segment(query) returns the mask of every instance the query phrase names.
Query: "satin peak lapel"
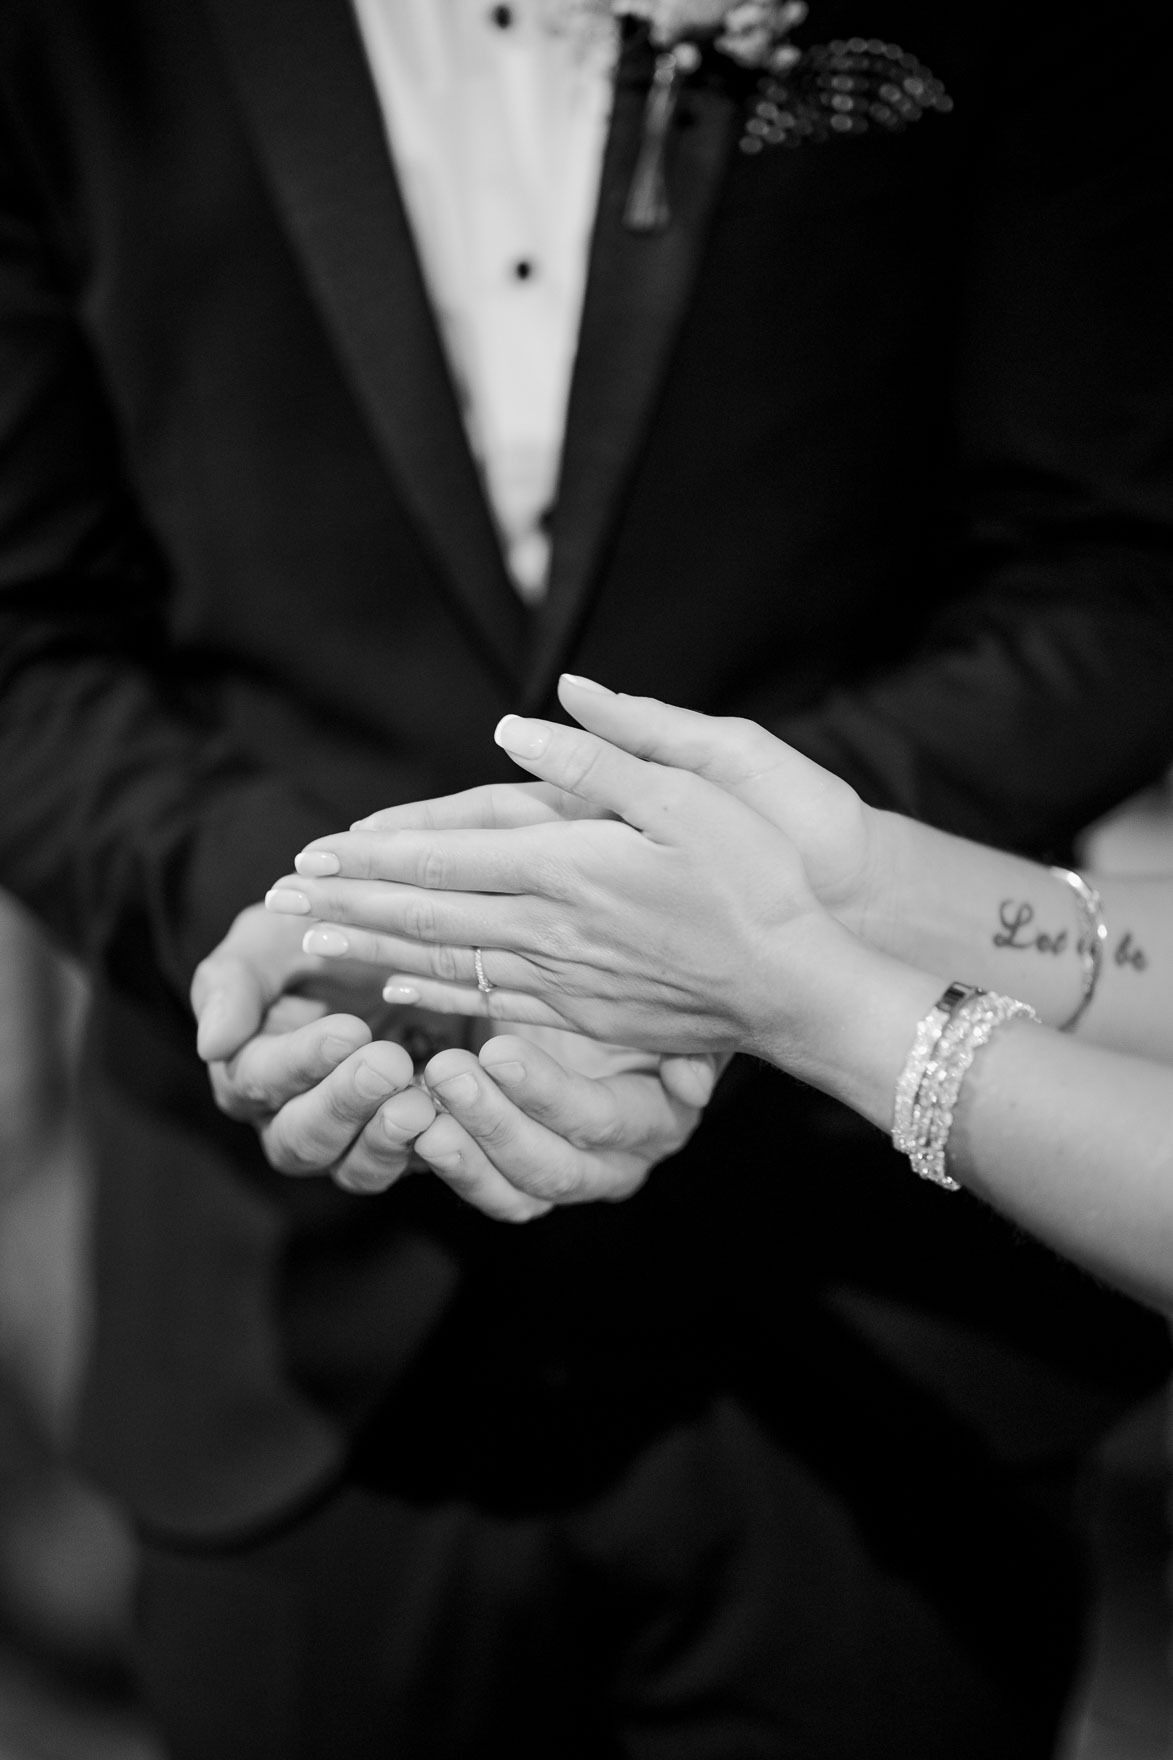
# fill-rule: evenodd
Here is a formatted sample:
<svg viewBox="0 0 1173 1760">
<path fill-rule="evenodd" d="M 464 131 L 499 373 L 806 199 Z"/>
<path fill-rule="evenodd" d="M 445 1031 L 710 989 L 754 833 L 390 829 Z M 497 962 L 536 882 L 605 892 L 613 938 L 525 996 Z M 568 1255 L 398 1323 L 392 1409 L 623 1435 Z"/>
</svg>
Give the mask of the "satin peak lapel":
<svg viewBox="0 0 1173 1760">
<path fill-rule="evenodd" d="M 620 63 L 611 126 L 605 153 L 578 348 L 572 381 L 560 483 L 553 517 L 550 587 L 536 618 L 526 680 L 525 704 L 531 711 L 544 701 L 582 623 L 603 567 L 687 310 L 741 117 L 735 99 L 712 87 L 688 89 L 681 99 L 668 162 L 672 221 L 662 233 L 635 234 L 624 227 L 622 217 L 640 140 L 650 56 L 629 44 Z"/>
<path fill-rule="evenodd" d="M 507 686 L 516 689 L 524 652 L 525 614 L 508 577 L 485 495 L 470 450 L 394 172 L 360 37 L 347 0 L 206 0 L 216 20 L 260 156 L 306 277 L 378 443 L 458 605 L 490 652 Z"/>
</svg>

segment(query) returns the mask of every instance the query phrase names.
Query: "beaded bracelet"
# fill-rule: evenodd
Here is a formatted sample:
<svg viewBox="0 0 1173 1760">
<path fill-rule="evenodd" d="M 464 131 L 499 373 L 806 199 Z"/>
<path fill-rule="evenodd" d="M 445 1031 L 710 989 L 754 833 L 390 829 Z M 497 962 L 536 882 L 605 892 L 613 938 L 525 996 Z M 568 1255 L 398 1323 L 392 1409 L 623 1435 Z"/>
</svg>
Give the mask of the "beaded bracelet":
<svg viewBox="0 0 1173 1760">
<path fill-rule="evenodd" d="M 1011 998 L 952 983 L 919 1026 L 895 1091 L 893 1145 L 908 1156 L 915 1173 L 947 1190 L 957 1191 L 960 1184 L 946 1172 L 946 1155 L 954 1114 L 963 1083 L 976 1055 L 997 1027 L 1014 1018 L 1040 1019 L 1032 1007 Z"/>
<path fill-rule="evenodd" d="M 1060 867 L 1051 867 L 1051 874 L 1071 887 L 1075 894 L 1079 919 L 1077 950 L 1082 960 L 1081 995 L 1075 1010 L 1058 1030 L 1065 1032 L 1073 1031 L 1093 1000 L 1101 972 L 1107 929 L 1103 916 L 1101 895 L 1078 872 Z"/>
</svg>

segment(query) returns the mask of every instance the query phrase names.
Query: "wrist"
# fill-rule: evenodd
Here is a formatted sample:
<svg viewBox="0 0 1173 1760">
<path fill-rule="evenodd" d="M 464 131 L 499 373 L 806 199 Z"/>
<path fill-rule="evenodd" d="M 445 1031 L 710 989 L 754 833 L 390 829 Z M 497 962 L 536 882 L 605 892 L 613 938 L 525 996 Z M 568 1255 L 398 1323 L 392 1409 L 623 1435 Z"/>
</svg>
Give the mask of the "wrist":
<svg viewBox="0 0 1173 1760">
<path fill-rule="evenodd" d="M 897 952 L 897 934 L 901 918 L 899 901 L 906 891 L 904 878 L 915 865 L 915 857 L 909 846 L 912 822 L 896 813 L 865 807 L 867 834 L 867 858 L 853 896 L 835 914 L 842 926 L 860 940 L 889 952 Z"/>
<path fill-rule="evenodd" d="M 759 968 L 772 1002 L 747 1050 L 846 1104 L 887 1132 L 891 1127 L 894 1086 L 907 1057 L 916 1026 L 945 987 L 941 977 L 915 969 L 864 943 L 829 915 L 805 920 L 787 931 L 788 945 L 780 941 L 766 948 Z"/>
</svg>

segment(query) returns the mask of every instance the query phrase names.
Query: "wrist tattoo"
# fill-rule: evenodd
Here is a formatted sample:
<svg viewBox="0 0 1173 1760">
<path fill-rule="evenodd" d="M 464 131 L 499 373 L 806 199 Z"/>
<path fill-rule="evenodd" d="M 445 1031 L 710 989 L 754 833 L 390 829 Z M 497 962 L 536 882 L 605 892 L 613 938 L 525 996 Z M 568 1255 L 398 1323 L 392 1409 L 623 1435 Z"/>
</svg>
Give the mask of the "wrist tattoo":
<svg viewBox="0 0 1173 1760">
<path fill-rule="evenodd" d="M 1114 954 L 1114 963 L 1119 967 L 1129 967 L 1138 973 L 1144 972 L 1148 966 L 1148 959 L 1142 948 L 1134 942 L 1131 931 L 1126 930 L 1117 943 Z"/>
<path fill-rule="evenodd" d="M 1044 954 L 1061 955 L 1071 942 L 1067 928 L 1053 934 L 1033 927 L 1036 915 L 1035 908 L 1030 902 L 1006 899 L 999 906 L 999 929 L 993 934 L 992 945 L 1013 950 L 1031 950 Z"/>
</svg>

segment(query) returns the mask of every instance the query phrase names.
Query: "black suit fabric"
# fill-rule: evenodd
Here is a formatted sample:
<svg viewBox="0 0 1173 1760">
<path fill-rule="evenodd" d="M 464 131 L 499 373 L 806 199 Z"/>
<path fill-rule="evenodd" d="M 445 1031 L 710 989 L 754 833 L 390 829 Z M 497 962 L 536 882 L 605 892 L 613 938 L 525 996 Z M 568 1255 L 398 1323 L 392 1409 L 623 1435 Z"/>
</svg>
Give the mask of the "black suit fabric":
<svg viewBox="0 0 1173 1760">
<path fill-rule="evenodd" d="M 1042 4 L 972 13 L 901 0 L 813 4 L 801 41 L 879 34 L 916 52 L 947 84 L 955 109 L 896 134 L 741 154 L 741 100 L 718 78 L 686 93 L 672 150 L 673 226 L 638 238 L 620 221 L 651 63 L 636 33 L 620 63 L 570 406 L 547 603 L 528 614 L 509 585 L 426 296 L 354 24 L 344 0 L 5 0 L 0 38 L 0 873 L 95 974 L 89 1083 L 98 1168 L 96 1336 L 84 1394 L 82 1453 L 160 1544 L 232 1548 L 267 1540 L 330 1493 L 358 1450 L 385 1495 L 413 1506 L 440 1497 L 525 1521 L 587 1505 L 676 1427 L 732 1397 L 831 1489 L 849 1529 L 890 1475 L 875 1426 L 842 1427 L 843 1412 L 914 1410 L 925 1457 L 1013 1475 L 1056 1462 L 1164 1365 L 1160 1329 L 971 1204 L 918 1186 L 876 1136 L 772 1073 L 736 1071 L 687 1150 L 628 1204 L 563 1212 L 521 1233 L 488 1222 L 424 1179 L 367 1202 L 271 1173 L 249 1131 L 218 1116 L 192 1049 L 186 994 L 194 965 L 311 837 L 373 808 L 511 774 L 489 734 L 507 709 L 549 710 L 559 667 L 713 712 L 754 715 L 844 773 L 873 800 L 989 840 L 1044 853 L 1166 764 L 1173 747 L 1173 599 L 1165 110 L 1151 9 Z"/>
</svg>

